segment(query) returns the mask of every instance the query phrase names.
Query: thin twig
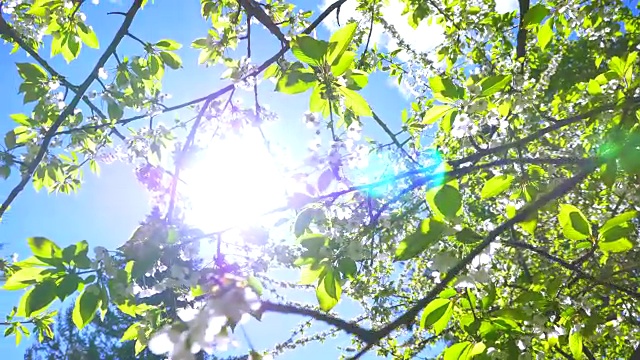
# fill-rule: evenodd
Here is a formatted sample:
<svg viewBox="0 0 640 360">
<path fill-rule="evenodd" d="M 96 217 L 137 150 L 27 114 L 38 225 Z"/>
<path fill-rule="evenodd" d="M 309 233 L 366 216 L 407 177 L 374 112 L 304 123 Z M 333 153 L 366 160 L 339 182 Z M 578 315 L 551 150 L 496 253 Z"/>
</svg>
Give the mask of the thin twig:
<svg viewBox="0 0 640 360">
<path fill-rule="evenodd" d="M 374 112 L 372 112 L 372 117 L 376 122 L 390 138 L 400 151 L 412 162 L 417 165 L 420 164 L 404 149 L 402 144 L 398 140 L 396 136 L 390 129 L 385 122 L 380 119 L 378 115 Z"/>
</svg>

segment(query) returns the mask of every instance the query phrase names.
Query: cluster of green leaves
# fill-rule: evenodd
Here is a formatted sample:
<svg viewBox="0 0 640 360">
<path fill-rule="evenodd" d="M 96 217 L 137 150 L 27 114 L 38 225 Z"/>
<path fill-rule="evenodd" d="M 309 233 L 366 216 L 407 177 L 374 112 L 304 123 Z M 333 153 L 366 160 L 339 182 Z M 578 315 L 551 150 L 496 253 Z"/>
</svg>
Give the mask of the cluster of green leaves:
<svg viewBox="0 0 640 360">
<path fill-rule="evenodd" d="M 349 280 L 357 277 L 358 271 L 356 261 L 346 253 L 344 247 L 337 242 L 322 234 L 311 232 L 311 223 L 321 223 L 323 219 L 323 212 L 317 208 L 309 207 L 299 213 L 295 222 L 294 229 L 298 242 L 303 248 L 302 254 L 292 263 L 301 268 L 301 277 L 300 284 L 307 285 L 316 283 L 316 295 L 320 308 L 325 311 L 331 310 L 340 300 L 343 285 Z"/>
<path fill-rule="evenodd" d="M 276 91 L 288 94 L 297 94 L 312 89 L 309 105 L 310 111 L 320 113 L 325 117 L 338 116 L 347 126 L 360 116 L 372 116 L 372 111 L 366 100 L 357 92 L 366 86 L 368 82 L 368 74 L 355 68 L 356 53 L 349 50 L 357 30 L 357 23 L 349 23 L 331 35 L 330 41 L 318 40 L 308 35 L 299 35 L 292 40 L 292 53 L 300 61 L 288 64 L 287 68 L 283 69 L 277 64 L 271 65 L 264 73 L 264 78 L 277 77 Z M 344 100 L 344 109 L 340 103 Z"/>
<path fill-rule="evenodd" d="M 80 329 L 94 317 L 102 302 L 104 310 L 108 304 L 105 290 L 98 285 L 95 274 L 84 276 L 91 273 L 91 260 L 87 257 L 88 245 L 85 240 L 62 249 L 50 240 L 42 237 L 35 237 L 28 240 L 33 256 L 11 265 L 7 280 L 3 286 L 3 290 L 15 290 L 26 289 L 20 300 L 18 306 L 13 309 L 8 320 L 14 317 L 25 318 L 34 318 L 33 322 L 41 340 L 43 335 L 51 337 L 51 317 L 55 316 L 55 311 L 41 316 L 57 298 L 62 301 L 78 291 L 84 291 L 78 299 L 74 312 L 74 322 Z M 26 328 L 18 321 L 5 332 L 6 336 L 19 330 L 26 334 Z"/>
</svg>

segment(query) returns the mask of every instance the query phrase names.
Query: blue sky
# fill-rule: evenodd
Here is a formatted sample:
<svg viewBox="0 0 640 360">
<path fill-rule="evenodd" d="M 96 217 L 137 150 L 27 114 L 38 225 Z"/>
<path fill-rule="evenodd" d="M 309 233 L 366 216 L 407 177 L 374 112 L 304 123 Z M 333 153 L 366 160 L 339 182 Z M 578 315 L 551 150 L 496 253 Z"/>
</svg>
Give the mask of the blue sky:
<svg viewBox="0 0 640 360">
<path fill-rule="evenodd" d="M 49 195 L 43 191 L 36 193 L 30 186 L 21 194 L 4 217 L 0 226 L 0 241 L 6 244 L 1 255 L 9 256 L 15 252 L 22 258 L 28 257 L 27 238 L 31 236 L 46 236 L 63 246 L 85 239 L 93 246 L 117 247 L 127 240 L 134 228 L 149 210 L 149 202 L 144 189 L 137 182 L 130 166 L 117 162 L 110 165 L 103 165 L 100 177 L 92 175 L 87 168 L 84 186 L 76 195 Z M 176 104 L 204 95 L 227 84 L 219 79 L 219 70 L 196 67 L 198 52 L 189 48 L 188 44 L 194 39 L 205 35 L 208 27 L 199 15 L 199 2 L 186 0 L 180 4 L 158 1 L 149 6 L 136 17 L 131 32 L 141 39 L 149 41 L 171 38 L 186 45 L 178 51 L 186 68 L 179 71 L 167 71 L 164 82 L 165 90 L 174 96 L 166 105 Z M 287 146 L 295 154 L 302 153 L 311 134 L 303 125 L 301 118 L 308 105 L 308 94 L 292 97 L 273 93 L 271 84 L 265 83 L 261 91 L 261 102 L 268 104 L 280 117 L 279 122 L 265 129 L 271 141 Z M 0 90 L 0 131 L 4 134 L 16 125 L 8 118 L 9 114 L 30 112 L 23 105 L 17 90 L 20 80 L 15 69 L 15 62 L 31 61 L 21 52 L 9 56 L 10 46 L 0 44 L 0 68 L 4 69 Z M 383 74 L 374 74 L 363 94 L 381 117 L 399 129 L 401 110 L 409 104 Z M 267 314 L 261 324 L 252 323 L 248 329 L 252 341 L 258 349 L 264 349 L 288 338 L 288 331 L 303 319 L 299 317 Z M 83 9 L 98 35 L 103 47 L 110 41 L 121 21 L 119 16 L 105 14 L 110 11 L 125 11 L 127 5 L 102 1 L 98 7 L 87 2 Z M 80 83 L 86 76 L 102 51 L 84 48 L 79 59 L 68 66 L 61 57 L 49 60 L 51 64 L 74 83 Z M 337 358 L 336 345 L 348 345 L 349 339 L 343 336 L 323 344 L 313 344 L 286 354 L 278 359 L 294 359 L 303 356 L 313 359 Z M 273 54 L 279 45 L 261 30 L 254 32 L 253 62 L 259 63 Z M 4 356 L 11 359 L 21 358 L 27 342 L 16 348 L 13 338 L 0 338 L 0 349 L 4 349 Z M 0 295 L 0 316 L 4 316 L 18 300 L 21 293 L 2 291 Z M 130 39 L 124 39 L 118 54 L 141 54 L 140 45 Z M 346 318 L 357 315 L 357 306 L 345 299 L 336 309 Z M 15 175 L 0 183 L 0 194 L 8 194 L 19 179 Z M 292 294 L 293 300 L 316 301 L 312 293 Z M 375 127 L 373 119 L 364 119 L 365 129 Z M 317 10 L 319 4 L 304 2 L 304 8 Z M 320 27 L 318 37 L 328 38 L 327 28 Z M 160 120 L 169 123 L 174 119 L 171 114 Z M 251 93 L 240 94 L 249 101 Z M 374 130 L 373 137 L 380 137 L 380 131 Z M 48 59 L 48 48 L 41 52 Z M 181 113 L 185 119 L 190 113 L 186 111 Z M 112 60 L 106 69 L 114 67 Z M 321 325 L 312 329 L 325 329 Z"/>
</svg>

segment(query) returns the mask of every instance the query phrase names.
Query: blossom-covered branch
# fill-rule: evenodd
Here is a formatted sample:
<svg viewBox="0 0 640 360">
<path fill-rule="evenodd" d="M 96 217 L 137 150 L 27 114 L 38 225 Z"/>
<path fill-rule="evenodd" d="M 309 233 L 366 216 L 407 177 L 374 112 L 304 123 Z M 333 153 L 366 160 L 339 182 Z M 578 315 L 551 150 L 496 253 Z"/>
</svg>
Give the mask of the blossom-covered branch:
<svg viewBox="0 0 640 360">
<path fill-rule="evenodd" d="M 134 0 L 122 24 L 111 42 L 97 62 L 88 76 L 78 88 L 74 97 L 66 107 L 60 114 L 48 130 L 43 139 L 38 152 L 27 168 L 18 184 L 14 187 L 0 207 L 0 216 L 2 216 L 16 197 L 20 194 L 29 181 L 47 152 L 50 143 L 56 134 L 57 130 L 62 124 L 73 112 L 85 93 L 93 82 L 98 76 L 99 69 L 103 68 L 107 61 L 116 50 L 120 42 L 127 32 L 136 14 L 142 4 L 143 0 Z"/>
</svg>

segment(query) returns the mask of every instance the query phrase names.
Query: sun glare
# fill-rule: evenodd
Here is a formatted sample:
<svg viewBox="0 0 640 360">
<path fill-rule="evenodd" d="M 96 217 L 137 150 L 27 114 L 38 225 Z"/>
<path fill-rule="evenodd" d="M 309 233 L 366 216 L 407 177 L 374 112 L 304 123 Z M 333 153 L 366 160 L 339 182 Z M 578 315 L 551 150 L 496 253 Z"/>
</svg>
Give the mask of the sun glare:
<svg viewBox="0 0 640 360">
<path fill-rule="evenodd" d="M 192 206 L 186 216 L 186 221 L 208 233 L 238 226 L 252 225 L 265 214 L 286 204 L 285 187 L 286 177 L 268 150 L 258 130 L 247 131 L 242 137 L 232 137 L 216 141 L 206 150 L 205 155 L 184 173 L 184 189 Z"/>
</svg>

